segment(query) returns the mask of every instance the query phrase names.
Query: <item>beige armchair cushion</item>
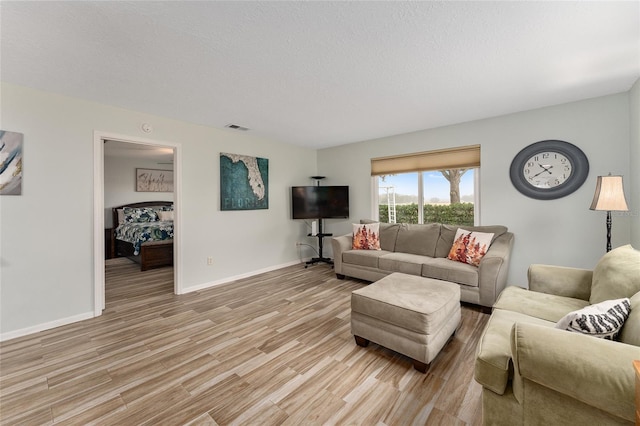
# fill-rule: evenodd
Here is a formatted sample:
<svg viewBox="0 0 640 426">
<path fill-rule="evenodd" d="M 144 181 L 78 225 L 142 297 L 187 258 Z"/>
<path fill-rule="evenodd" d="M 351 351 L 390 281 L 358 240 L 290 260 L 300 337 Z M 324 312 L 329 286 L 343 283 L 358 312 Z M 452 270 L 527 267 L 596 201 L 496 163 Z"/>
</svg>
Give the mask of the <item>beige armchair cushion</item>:
<svg viewBox="0 0 640 426">
<path fill-rule="evenodd" d="M 565 316 L 569 312 L 575 311 L 586 307 L 590 304 L 585 300 L 536 292 L 528 290 L 515 286 L 510 286 L 505 288 L 494 305 L 494 309 L 502 309 L 520 313 L 549 321 L 555 323 Z"/>
<path fill-rule="evenodd" d="M 635 294 L 640 291 L 640 251 L 635 249 L 629 244 L 615 249 L 603 256 L 594 269 L 590 300 L 591 305 L 607 300 L 631 297 Z"/>
</svg>

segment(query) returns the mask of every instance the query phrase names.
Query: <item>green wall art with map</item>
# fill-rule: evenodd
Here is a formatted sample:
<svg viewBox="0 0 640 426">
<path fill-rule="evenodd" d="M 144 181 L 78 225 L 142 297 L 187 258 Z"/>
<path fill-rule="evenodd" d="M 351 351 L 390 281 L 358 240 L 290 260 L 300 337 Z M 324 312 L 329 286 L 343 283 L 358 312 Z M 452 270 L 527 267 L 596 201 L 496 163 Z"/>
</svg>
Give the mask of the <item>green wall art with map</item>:
<svg viewBox="0 0 640 426">
<path fill-rule="evenodd" d="M 228 153 L 220 153 L 220 209 L 224 211 L 245 210 L 268 209 L 268 159 Z"/>
</svg>

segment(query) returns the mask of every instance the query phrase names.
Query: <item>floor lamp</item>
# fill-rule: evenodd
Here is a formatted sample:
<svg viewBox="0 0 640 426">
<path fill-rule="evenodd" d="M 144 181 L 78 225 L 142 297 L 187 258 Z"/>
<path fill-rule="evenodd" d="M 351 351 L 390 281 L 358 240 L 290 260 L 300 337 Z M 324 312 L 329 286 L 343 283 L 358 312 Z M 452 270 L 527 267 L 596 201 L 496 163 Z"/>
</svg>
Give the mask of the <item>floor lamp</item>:
<svg viewBox="0 0 640 426">
<path fill-rule="evenodd" d="M 596 188 L 593 200 L 590 209 L 600 211 L 607 211 L 606 225 L 607 233 L 607 252 L 611 251 L 611 228 L 612 222 L 611 215 L 611 211 L 628 211 L 628 207 L 625 198 L 623 186 L 622 176 L 612 176 L 609 172 L 609 176 L 598 176 Z"/>
</svg>

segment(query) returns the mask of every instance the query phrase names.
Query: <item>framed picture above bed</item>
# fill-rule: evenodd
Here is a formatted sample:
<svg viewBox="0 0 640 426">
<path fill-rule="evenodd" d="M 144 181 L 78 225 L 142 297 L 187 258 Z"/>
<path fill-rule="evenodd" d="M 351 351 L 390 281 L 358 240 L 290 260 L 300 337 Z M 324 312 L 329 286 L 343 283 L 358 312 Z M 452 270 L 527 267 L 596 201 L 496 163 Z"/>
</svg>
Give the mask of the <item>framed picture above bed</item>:
<svg viewBox="0 0 640 426">
<path fill-rule="evenodd" d="M 172 170 L 164 170 L 150 169 L 136 168 L 136 192 L 174 192 L 174 178 Z"/>
</svg>

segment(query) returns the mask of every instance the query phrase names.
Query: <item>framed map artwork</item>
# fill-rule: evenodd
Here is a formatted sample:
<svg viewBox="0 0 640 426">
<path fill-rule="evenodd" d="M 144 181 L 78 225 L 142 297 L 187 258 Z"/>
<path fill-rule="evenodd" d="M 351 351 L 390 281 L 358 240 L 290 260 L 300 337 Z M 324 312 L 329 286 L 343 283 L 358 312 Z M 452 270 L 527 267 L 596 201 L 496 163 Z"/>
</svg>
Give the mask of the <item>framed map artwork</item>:
<svg viewBox="0 0 640 426">
<path fill-rule="evenodd" d="M 268 209 L 268 159 L 228 153 L 220 153 L 220 209 L 224 211 L 247 210 Z"/>
</svg>

